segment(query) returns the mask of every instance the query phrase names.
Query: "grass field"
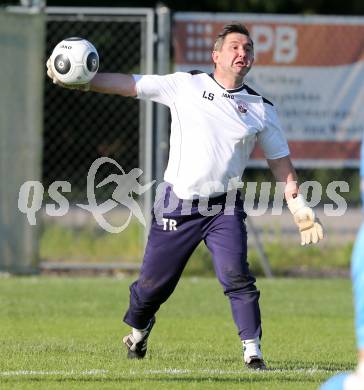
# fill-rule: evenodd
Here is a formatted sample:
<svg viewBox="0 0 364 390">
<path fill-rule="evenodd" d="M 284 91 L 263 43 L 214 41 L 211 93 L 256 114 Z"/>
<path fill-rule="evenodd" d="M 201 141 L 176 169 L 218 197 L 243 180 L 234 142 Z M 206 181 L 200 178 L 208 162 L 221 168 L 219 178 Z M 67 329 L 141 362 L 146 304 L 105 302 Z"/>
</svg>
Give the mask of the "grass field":
<svg viewBox="0 0 364 390">
<path fill-rule="evenodd" d="M 229 305 L 216 280 L 212 278 L 183 278 L 173 296 L 159 311 L 156 325 L 150 338 L 148 357 L 142 361 L 128 361 L 125 357 L 126 350 L 119 343 L 128 328 L 120 322 L 128 303 L 128 285 L 132 279 L 100 278 L 63 278 L 41 277 L 15 278 L 0 278 L 0 389 L 245 389 L 317 389 L 320 383 L 339 370 L 348 370 L 354 367 L 356 358 L 353 325 L 351 288 L 349 280 L 309 280 L 297 279 L 257 280 L 261 292 L 261 304 L 264 330 L 263 351 L 270 370 L 266 372 L 247 372 L 242 365 L 240 343 L 231 317 Z"/>
<path fill-rule="evenodd" d="M 120 234 L 110 234 L 91 227 L 83 229 L 72 229 L 50 224 L 43 232 L 40 243 L 40 257 L 45 261 L 67 263 L 129 263 L 140 264 L 143 256 L 139 225 L 134 223 Z M 277 232 L 276 240 L 267 242 L 264 241 L 264 248 L 273 271 L 275 275 L 290 275 L 309 271 L 327 273 L 334 271 L 345 271 L 349 270 L 353 242 L 326 245 L 324 241 L 318 246 L 298 246 L 299 238 L 297 233 L 297 242 L 287 241 L 281 233 Z M 193 254 L 183 275 L 214 276 L 214 271 L 210 254 L 203 242 Z M 252 270 L 255 275 L 263 275 L 259 254 L 251 241 L 249 243 L 249 250 L 248 259 Z"/>
</svg>

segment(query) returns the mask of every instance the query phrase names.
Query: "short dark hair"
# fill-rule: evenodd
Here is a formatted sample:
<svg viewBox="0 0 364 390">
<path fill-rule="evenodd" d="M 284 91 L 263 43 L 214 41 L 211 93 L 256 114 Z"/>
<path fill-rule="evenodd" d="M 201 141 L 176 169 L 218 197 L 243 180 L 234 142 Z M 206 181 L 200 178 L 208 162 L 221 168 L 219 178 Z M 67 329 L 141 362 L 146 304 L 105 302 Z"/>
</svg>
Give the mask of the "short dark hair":
<svg viewBox="0 0 364 390">
<path fill-rule="evenodd" d="M 237 23 L 233 23 L 225 25 L 223 29 L 217 36 L 214 45 L 213 50 L 220 50 L 223 44 L 225 38 L 228 34 L 233 33 L 239 33 L 248 36 L 250 39 L 250 35 L 249 31 L 245 25 L 235 22 Z"/>
</svg>

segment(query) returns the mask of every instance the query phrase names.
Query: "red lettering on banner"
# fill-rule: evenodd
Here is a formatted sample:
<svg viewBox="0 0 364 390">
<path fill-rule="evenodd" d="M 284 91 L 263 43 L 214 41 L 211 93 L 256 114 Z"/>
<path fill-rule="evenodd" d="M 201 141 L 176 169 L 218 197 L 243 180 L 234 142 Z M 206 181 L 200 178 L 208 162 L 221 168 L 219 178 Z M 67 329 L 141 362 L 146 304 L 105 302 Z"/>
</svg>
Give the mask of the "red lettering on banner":
<svg viewBox="0 0 364 390">
<path fill-rule="evenodd" d="M 333 24 L 304 24 L 285 22 L 275 23 L 261 21 L 247 24 L 254 42 L 256 57 L 256 65 L 313 66 L 336 66 L 350 64 L 359 61 L 364 61 L 364 25 L 344 24 L 337 25 Z M 200 64 L 207 65 L 211 64 L 211 53 L 216 35 L 222 30 L 224 23 L 211 21 L 180 21 L 176 20 L 174 35 L 175 36 L 176 64 Z"/>
<path fill-rule="evenodd" d="M 292 159 L 297 159 L 304 160 L 311 159 L 334 160 L 342 159 L 345 160 L 358 160 L 360 157 L 360 148 L 361 144 L 360 141 L 289 141 L 290 154 Z M 253 151 L 251 157 L 253 159 L 265 159 L 263 152 L 258 146 Z"/>
</svg>

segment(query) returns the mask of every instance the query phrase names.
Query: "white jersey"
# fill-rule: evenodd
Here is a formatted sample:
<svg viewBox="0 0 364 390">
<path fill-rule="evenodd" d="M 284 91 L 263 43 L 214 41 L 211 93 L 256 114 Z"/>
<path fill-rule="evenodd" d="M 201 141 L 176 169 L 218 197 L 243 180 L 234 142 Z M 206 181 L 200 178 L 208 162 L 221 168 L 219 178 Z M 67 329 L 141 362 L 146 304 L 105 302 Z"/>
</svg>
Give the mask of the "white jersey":
<svg viewBox="0 0 364 390">
<path fill-rule="evenodd" d="M 276 159 L 289 155 L 289 149 L 274 107 L 271 103 L 244 84 L 239 88 L 229 90 L 221 86 L 211 75 L 197 71 L 191 73 L 179 72 L 163 76 L 155 75 L 134 75 L 138 98 L 149 100 L 167 105 L 170 109 L 172 118 L 169 159 L 167 168 L 164 175 L 164 180 L 172 184 L 174 192 L 182 199 L 190 199 L 200 196 L 216 196 L 228 190 L 233 180 L 240 180 L 256 141 L 260 144 L 267 159 Z"/>
</svg>

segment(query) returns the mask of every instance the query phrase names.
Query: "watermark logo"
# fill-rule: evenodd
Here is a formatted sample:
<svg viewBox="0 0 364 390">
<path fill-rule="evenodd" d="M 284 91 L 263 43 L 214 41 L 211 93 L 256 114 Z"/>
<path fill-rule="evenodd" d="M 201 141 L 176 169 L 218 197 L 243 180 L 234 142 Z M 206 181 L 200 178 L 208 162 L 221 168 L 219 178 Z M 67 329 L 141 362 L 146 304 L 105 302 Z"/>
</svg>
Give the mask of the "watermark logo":
<svg viewBox="0 0 364 390">
<path fill-rule="evenodd" d="M 103 157 L 94 161 L 89 170 L 87 177 L 87 194 L 88 204 L 77 204 L 77 206 L 90 212 L 100 226 L 105 230 L 111 233 L 119 233 L 125 229 L 128 225 L 133 214 L 143 226 L 147 225 L 139 205 L 133 198 L 133 192 L 140 195 L 149 190 L 155 181 L 153 181 L 143 186 L 137 181 L 138 177 L 142 175 L 143 171 L 139 168 L 133 168 L 130 172 L 126 174 L 122 167 L 114 159 Z M 122 174 L 111 174 L 96 186 L 97 189 L 112 182 L 118 184 L 112 194 L 112 198 L 98 205 L 95 194 L 95 177 L 98 170 L 104 163 L 109 163 L 114 165 L 119 169 Z M 122 225 L 117 227 L 113 226 L 104 218 L 104 214 L 112 210 L 120 204 L 128 208 L 129 212 L 128 218 Z"/>
<path fill-rule="evenodd" d="M 144 172 L 139 168 L 133 168 L 130 172 L 126 173 L 120 165 L 113 159 L 106 157 L 101 157 L 93 162 L 88 172 L 87 179 L 87 204 L 77 204 L 77 206 L 91 213 L 101 228 L 110 233 L 119 233 L 125 229 L 130 222 L 132 216 L 134 215 L 143 226 L 146 226 L 146 222 L 139 205 L 133 198 L 133 193 L 140 195 L 147 191 L 151 188 L 155 181 L 142 185 L 137 180 Z M 20 187 L 18 201 L 18 209 L 26 215 L 30 225 L 36 225 L 37 221 L 36 217 L 36 213 L 41 209 L 45 190 L 43 185 L 38 181 L 27 181 Z M 50 216 L 63 216 L 67 214 L 69 210 L 69 203 L 59 190 L 63 192 L 71 192 L 71 184 L 66 181 L 55 181 L 50 186 L 48 190 L 49 197 L 57 203 L 58 207 L 53 204 L 46 204 L 46 213 Z M 120 226 L 112 226 L 106 219 L 104 215 L 119 205 L 123 205 L 129 210 L 129 214 L 125 222 Z M 96 199 L 95 188 L 100 188 L 112 182 L 116 183 L 116 187 L 112 194 L 111 198 L 102 203 L 98 204 Z M 111 174 L 95 186 L 95 178 L 98 171 L 101 166 L 108 163 L 117 167 L 121 174 Z"/>
<path fill-rule="evenodd" d="M 178 230 L 177 222 L 173 215 L 191 215 L 192 211 L 207 217 L 216 215 L 221 212 L 227 215 L 234 215 L 237 209 L 243 209 L 248 216 L 260 216 L 269 212 L 273 215 L 281 215 L 284 207 L 284 193 L 292 186 L 296 188 L 296 182 L 284 183 L 277 182 L 274 189 L 271 182 L 262 182 L 259 189 L 257 182 L 241 182 L 239 177 L 234 177 L 224 184 L 217 181 L 205 182 L 200 188 L 198 199 L 180 199 L 174 192 L 170 183 L 161 183 L 157 186 L 154 207 L 154 216 L 158 224 L 163 226 L 163 230 Z M 133 168 L 127 174 L 115 160 L 107 157 L 101 157 L 94 161 L 87 174 L 87 204 L 76 204 L 76 206 L 90 213 L 101 228 L 110 233 L 119 233 L 126 229 L 133 215 L 145 228 L 146 222 L 142 210 L 133 195 L 142 195 L 153 186 L 155 180 L 143 185 L 138 181 L 143 172 L 140 168 Z M 299 191 L 307 201 L 307 205 L 313 208 L 321 202 L 324 190 L 327 198 L 332 201 L 323 205 L 323 210 L 326 216 L 342 216 L 347 208 L 346 200 L 339 193 L 349 192 L 349 183 L 342 181 L 331 181 L 325 189 L 317 181 L 306 181 L 299 186 Z M 37 214 L 42 207 L 45 189 L 40 181 L 27 181 L 20 187 L 18 201 L 18 209 L 26 215 L 30 225 L 37 225 Z M 54 202 L 45 204 L 45 212 L 50 216 L 65 216 L 69 211 L 69 202 L 63 193 L 71 192 L 71 184 L 67 181 L 55 181 L 48 187 L 48 195 Z M 120 226 L 115 226 L 106 219 L 104 215 L 119 206 L 124 206 L 129 212 L 127 218 Z M 97 203 L 96 190 L 108 185 L 114 183 L 114 188 L 110 198 L 101 203 Z M 96 185 L 96 179 L 97 173 L 104 164 L 110 164 L 118 170 L 118 174 L 112 173 Z M 220 195 L 225 194 L 224 204 L 210 200 Z M 240 199 L 242 193 L 244 200 Z"/>
</svg>

